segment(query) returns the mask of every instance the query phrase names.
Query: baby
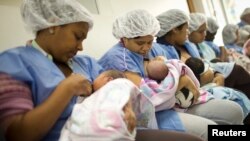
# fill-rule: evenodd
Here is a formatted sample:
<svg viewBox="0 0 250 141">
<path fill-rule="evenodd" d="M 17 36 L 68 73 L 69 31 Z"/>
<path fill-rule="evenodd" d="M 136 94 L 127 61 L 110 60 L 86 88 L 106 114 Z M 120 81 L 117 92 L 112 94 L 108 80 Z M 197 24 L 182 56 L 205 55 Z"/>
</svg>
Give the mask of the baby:
<svg viewBox="0 0 250 141">
<path fill-rule="evenodd" d="M 209 69 L 209 65 L 208 63 L 204 63 L 201 59 L 193 57 L 190 57 L 190 58 L 186 60 L 185 64 L 191 69 L 196 77 L 199 81 L 202 87 L 203 86 L 207 84 L 213 85 L 217 85 L 214 83 L 212 83 L 214 78 L 214 71 L 211 69 Z"/>
<path fill-rule="evenodd" d="M 88 97 L 87 97 L 80 103 L 75 104 L 71 116 L 65 124 L 61 133 L 60 141 L 69 140 L 69 139 L 78 140 L 94 140 L 98 141 L 105 140 L 121 140 L 125 138 L 128 140 L 134 140 L 136 131 L 136 117 L 132 106 L 132 102 L 131 97 L 133 92 L 132 87 L 133 86 L 131 82 L 127 80 L 122 79 L 118 80 L 118 78 L 126 78 L 125 73 L 115 70 L 108 70 L 103 72 L 95 79 L 93 83 L 93 87 L 94 93 Z"/>
<path fill-rule="evenodd" d="M 126 76 L 123 72 L 116 70 L 108 70 L 103 72 L 94 80 L 93 85 L 93 89 L 94 93 L 96 91 L 109 82 L 109 81 L 114 80 L 120 78 L 126 78 Z M 130 133 L 132 133 L 135 128 L 136 124 L 136 122 L 135 115 L 132 109 L 131 99 L 129 101 L 123 108 L 124 114 L 125 112 L 124 118 L 125 122 Z"/>
<path fill-rule="evenodd" d="M 165 60 L 167 60 L 166 58 L 162 56 L 158 56 L 158 57 L 153 58 L 155 59 L 150 60 L 146 66 L 146 71 L 149 79 L 156 80 L 154 81 L 160 82 L 168 75 L 169 71 L 169 70 L 166 64 L 165 65 Z"/>
<path fill-rule="evenodd" d="M 103 86 L 110 81 L 118 78 L 126 78 L 126 76 L 123 72 L 116 70 L 108 70 L 103 72 L 94 80 L 93 85 L 93 90 L 94 92 L 101 88 Z"/>
<path fill-rule="evenodd" d="M 151 79 L 157 81 L 157 83 L 159 83 L 164 80 L 169 73 L 169 69 L 167 65 L 166 64 L 166 58 L 161 56 L 159 56 L 149 61 L 145 68 L 149 79 Z M 186 108 L 192 105 L 194 101 L 194 99 L 193 95 L 188 89 L 184 87 L 179 91 L 177 92 L 175 96 L 176 100 L 176 105 L 178 105 L 178 107 L 185 108 Z"/>
</svg>

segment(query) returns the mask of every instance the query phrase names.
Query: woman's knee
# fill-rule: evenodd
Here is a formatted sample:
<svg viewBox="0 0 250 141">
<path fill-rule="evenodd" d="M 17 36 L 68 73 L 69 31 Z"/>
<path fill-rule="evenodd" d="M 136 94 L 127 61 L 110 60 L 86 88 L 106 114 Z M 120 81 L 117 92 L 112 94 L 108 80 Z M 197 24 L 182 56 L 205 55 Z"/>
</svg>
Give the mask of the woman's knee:
<svg viewBox="0 0 250 141">
<path fill-rule="evenodd" d="M 196 136 L 181 132 L 170 131 L 154 130 L 148 129 L 146 130 L 137 130 L 136 139 L 136 141 L 156 141 L 154 140 L 161 141 L 167 141 L 165 140 L 174 141 L 184 141 L 182 140 L 189 141 L 202 141 L 202 139 Z"/>
</svg>

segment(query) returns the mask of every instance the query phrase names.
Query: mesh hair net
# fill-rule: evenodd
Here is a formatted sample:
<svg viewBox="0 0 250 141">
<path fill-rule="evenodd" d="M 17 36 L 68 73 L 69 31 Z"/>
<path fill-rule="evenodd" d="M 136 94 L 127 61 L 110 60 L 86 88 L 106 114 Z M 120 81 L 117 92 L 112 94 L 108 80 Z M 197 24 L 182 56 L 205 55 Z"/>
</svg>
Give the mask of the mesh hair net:
<svg viewBox="0 0 250 141">
<path fill-rule="evenodd" d="M 250 35 L 250 25 L 246 25 L 242 27 L 241 28 L 241 29 L 246 30 Z"/>
<path fill-rule="evenodd" d="M 219 28 L 219 26 L 217 22 L 214 18 L 210 17 L 207 17 L 207 29 L 210 33 L 214 33 L 217 32 L 218 28 Z"/>
<path fill-rule="evenodd" d="M 189 32 L 191 33 L 199 29 L 199 27 L 203 24 L 207 22 L 206 19 L 205 15 L 200 13 L 191 13 L 190 15 L 189 28 Z"/>
<path fill-rule="evenodd" d="M 188 22 L 189 18 L 187 14 L 180 10 L 176 9 L 173 9 L 169 10 L 157 16 L 157 18 L 160 23 L 161 30 L 158 32 L 157 37 L 161 37 L 163 36 L 174 28 L 175 28 L 187 22 Z"/>
<path fill-rule="evenodd" d="M 225 45 L 227 44 L 231 44 L 235 42 L 237 38 L 237 33 L 238 27 L 237 25 L 229 24 L 227 25 L 223 28 L 222 34 L 223 38 L 223 41 Z"/>
<path fill-rule="evenodd" d="M 242 13 L 240 17 L 241 19 L 246 15 L 250 14 L 250 6 L 249 8 L 245 8 L 245 9 Z"/>
<path fill-rule="evenodd" d="M 22 17 L 27 27 L 27 29 L 31 30 L 35 35 L 38 30 L 49 28 L 48 27 L 61 25 L 78 22 L 87 22 L 89 25 L 89 29 L 91 29 L 93 25 L 93 21 L 91 16 L 87 9 L 83 7 L 80 3 L 75 0 L 23 0 L 22 6 L 21 7 L 21 11 Z"/>
<path fill-rule="evenodd" d="M 117 18 L 113 24 L 113 35 L 118 39 L 125 37 L 128 38 L 133 38 L 141 36 L 151 35 L 154 36 L 157 34 L 160 29 L 160 27 L 159 23 L 156 18 L 149 13 L 145 10 L 138 9 L 140 10 L 134 10 L 127 13 Z"/>
</svg>

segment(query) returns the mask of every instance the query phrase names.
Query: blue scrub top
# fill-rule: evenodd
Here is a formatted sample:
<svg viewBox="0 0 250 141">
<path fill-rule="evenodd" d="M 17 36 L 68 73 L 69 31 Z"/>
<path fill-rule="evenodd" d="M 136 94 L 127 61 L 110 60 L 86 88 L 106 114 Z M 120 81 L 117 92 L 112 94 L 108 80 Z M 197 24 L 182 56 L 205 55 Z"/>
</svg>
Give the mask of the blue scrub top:
<svg viewBox="0 0 250 141">
<path fill-rule="evenodd" d="M 209 47 L 213 49 L 217 57 L 219 57 L 221 53 L 218 45 L 217 45 L 211 41 L 204 41 L 204 43 L 206 43 Z"/>
<path fill-rule="evenodd" d="M 163 49 L 164 53 L 163 55 L 168 59 L 180 59 L 179 56 L 178 52 L 177 51 L 174 46 L 168 43 L 160 44 L 162 43 L 154 43 L 153 46 L 158 46 Z M 157 52 L 157 55 L 161 55 L 161 52 Z"/>
<path fill-rule="evenodd" d="M 0 54 L 0 72 L 3 72 L 9 74 L 14 78 L 23 82 L 29 85 L 31 89 L 32 93 L 32 97 L 35 107 L 39 105 L 45 101 L 51 94 L 60 82 L 65 79 L 64 75 L 57 66 L 40 51 L 32 46 L 25 46 L 23 47 L 19 47 L 8 50 Z M 72 59 L 72 69 L 74 73 L 78 73 L 82 74 L 91 82 L 103 71 L 101 66 L 92 58 L 87 56 L 77 56 Z M 52 128 L 44 138 L 43 140 L 58 140 L 62 128 L 64 124 L 70 115 L 73 107 L 76 102 L 76 97 L 73 97 L 72 99 L 59 118 Z"/>
<path fill-rule="evenodd" d="M 225 44 L 226 48 L 230 49 L 234 49 L 236 51 L 241 54 L 243 54 L 243 48 L 235 44 L 226 44 L 226 46 Z"/>
<path fill-rule="evenodd" d="M 113 69 L 118 70 L 123 72 L 127 71 L 134 72 L 138 74 L 142 77 L 146 77 L 146 73 L 144 72 L 144 68 L 143 64 L 144 60 L 145 57 L 137 53 L 131 51 L 124 47 L 123 47 L 122 43 L 118 43 L 114 46 L 103 55 L 98 61 L 99 64 L 106 70 Z M 161 55 L 164 52 L 158 47 L 152 47 L 149 53 L 146 57 L 146 58 L 150 59 L 154 57 L 154 56 L 159 53 L 156 53 L 162 51 Z"/>
</svg>

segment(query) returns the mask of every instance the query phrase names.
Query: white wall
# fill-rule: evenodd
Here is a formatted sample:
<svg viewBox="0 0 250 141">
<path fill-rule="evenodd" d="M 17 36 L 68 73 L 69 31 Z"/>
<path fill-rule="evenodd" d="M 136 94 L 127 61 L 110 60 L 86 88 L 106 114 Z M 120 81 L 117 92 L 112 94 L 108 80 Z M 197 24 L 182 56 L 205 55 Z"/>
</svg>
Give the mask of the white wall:
<svg viewBox="0 0 250 141">
<path fill-rule="evenodd" d="M 84 51 L 79 53 L 87 54 L 96 58 L 100 58 L 102 55 L 104 53 L 118 41 L 113 37 L 112 32 L 112 23 L 117 16 L 127 11 L 138 8 L 146 9 L 155 16 L 166 10 L 173 8 L 177 8 L 188 12 L 188 8 L 186 0 L 174 0 L 176 1 L 170 0 L 97 0 L 99 15 L 94 15 L 94 25 L 93 29 L 89 33 L 87 40 L 83 42 Z M 22 22 L 19 10 L 20 0 L 0 0 L 0 20 L 1 18 L 0 27 L 0 51 L 6 50 L 6 49 L 20 45 L 24 45 L 27 40 L 32 38 L 31 34 L 29 34 L 25 31 L 24 26 Z"/>
</svg>

